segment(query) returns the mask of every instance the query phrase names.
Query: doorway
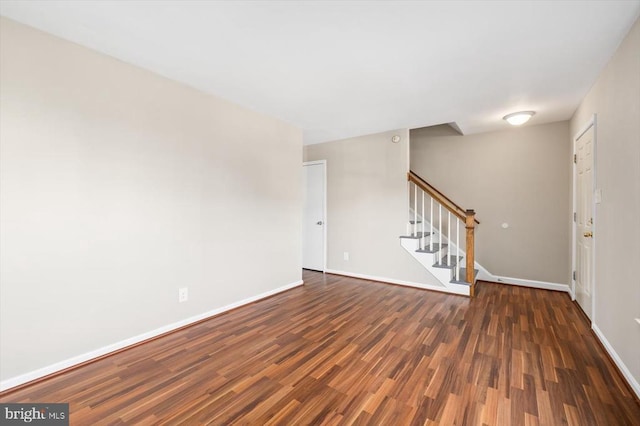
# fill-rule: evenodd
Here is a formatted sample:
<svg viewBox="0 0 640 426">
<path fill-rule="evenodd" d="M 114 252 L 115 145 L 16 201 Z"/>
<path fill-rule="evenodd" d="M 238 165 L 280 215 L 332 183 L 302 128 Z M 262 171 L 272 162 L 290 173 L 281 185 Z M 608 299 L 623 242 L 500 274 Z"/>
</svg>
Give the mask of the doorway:
<svg viewBox="0 0 640 426">
<path fill-rule="evenodd" d="M 574 245 L 573 249 L 574 267 L 574 291 L 575 299 L 589 319 L 593 322 L 594 310 L 594 250 L 595 206 L 594 202 L 595 182 L 595 116 L 588 124 L 583 131 L 578 134 L 574 140 Z"/>
<path fill-rule="evenodd" d="M 302 256 L 302 268 L 324 272 L 325 268 L 326 248 L 326 160 L 321 160 L 303 163 L 304 195 L 303 212 L 302 247 L 303 251 Z"/>
</svg>

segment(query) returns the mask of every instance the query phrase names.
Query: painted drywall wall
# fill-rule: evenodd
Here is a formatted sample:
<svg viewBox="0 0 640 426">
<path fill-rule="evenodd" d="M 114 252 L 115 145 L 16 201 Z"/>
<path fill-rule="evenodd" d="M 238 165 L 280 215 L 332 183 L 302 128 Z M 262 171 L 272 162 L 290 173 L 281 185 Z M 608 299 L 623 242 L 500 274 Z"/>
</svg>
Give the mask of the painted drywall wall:
<svg viewBox="0 0 640 426">
<path fill-rule="evenodd" d="M 304 146 L 304 161 L 327 160 L 327 269 L 332 270 L 442 287 L 440 283 L 414 260 L 400 245 L 399 236 L 405 234 L 408 214 L 406 174 L 408 170 L 409 130 L 398 130 L 343 140 Z M 392 135 L 401 135 L 400 143 L 391 143 Z M 349 252 L 349 260 L 344 260 L 344 252 Z"/>
<path fill-rule="evenodd" d="M 640 214 L 640 21 L 637 21 L 582 102 L 571 120 L 571 134 L 574 138 L 596 113 L 596 187 L 602 190 L 602 203 L 596 205 L 595 232 L 595 308 L 593 320 L 635 379 L 637 385 L 640 381 L 640 325 L 633 319 L 640 318 L 640 281 L 634 268 L 640 259 L 640 228 L 636 225 Z"/>
<path fill-rule="evenodd" d="M 568 253 L 571 231 L 567 221 L 571 214 L 570 182 L 571 176 L 571 146 L 568 121 L 549 124 L 528 126 L 501 131 L 462 136 L 447 125 L 411 130 L 411 169 L 448 196 L 465 209 L 474 209 L 481 224 L 477 227 L 476 244 L 476 260 L 493 275 L 568 285 L 571 262 Z M 506 229 L 501 226 L 505 223 L 509 225 Z"/>
<path fill-rule="evenodd" d="M 1 162 L 0 217 L 0 376 L 4 381 L 179 321 L 301 280 L 301 181 L 302 133 L 298 129 L 119 61 L 3 18 L 0 24 L 0 158 Z M 189 287 L 189 301 L 178 304 L 178 287 Z"/>
</svg>

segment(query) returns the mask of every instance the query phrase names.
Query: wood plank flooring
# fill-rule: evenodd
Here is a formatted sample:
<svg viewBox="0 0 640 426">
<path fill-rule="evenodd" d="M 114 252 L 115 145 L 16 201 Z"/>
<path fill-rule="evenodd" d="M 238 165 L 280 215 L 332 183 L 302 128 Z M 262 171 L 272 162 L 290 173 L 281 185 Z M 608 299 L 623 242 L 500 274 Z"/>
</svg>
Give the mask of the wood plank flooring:
<svg viewBox="0 0 640 426">
<path fill-rule="evenodd" d="M 640 406 L 593 336 L 582 314 L 564 293 L 485 283 L 479 283 L 475 299 L 305 271 L 305 285 L 262 301 L 231 311 L 189 328 L 1 397 L 0 402 L 70 402 L 71 425 L 130 424 L 297 425 L 301 424 L 446 425 L 640 425 Z"/>
</svg>

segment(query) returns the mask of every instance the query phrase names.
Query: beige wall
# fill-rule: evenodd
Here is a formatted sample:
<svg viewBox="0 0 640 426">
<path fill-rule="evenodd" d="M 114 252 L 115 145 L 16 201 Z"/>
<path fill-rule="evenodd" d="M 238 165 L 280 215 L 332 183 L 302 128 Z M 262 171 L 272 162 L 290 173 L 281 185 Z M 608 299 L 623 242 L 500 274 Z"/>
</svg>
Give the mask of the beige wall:
<svg viewBox="0 0 640 426">
<path fill-rule="evenodd" d="M 400 130 L 307 146 L 304 146 L 304 161 L 327 160 L 327 244 L 328 250 L 327 269 L 436 286 L 443 286 L 400 246 L 399 236 L 406 233 L 407 213 L 406 175 L 408 168 L 408 130 Z M 401 135 L 401 143 L 391 143 L 391 137 L 396 134 Z M 349 252 L 350 260 L 344 261 L 343 252 Z"/>
<path fill-rule="evenodd" d="M 0 379 L 6 380 L 206 312 L 301 280 L 301 181 L 302 135 L 300 130 L 108 57 L 2 18 L 0 22 L 0 165 L 1 174 L 0 205 Z M 178 287 L 189 287 L 189 302 L 178 304 Z"/>
<path fill-rule="evenodd" d="M 596 205 L 595 231 L 595 302 L 594 321 L 636 380 L 636 386 L 640 381 L 640 326 L 633 318 L 640 318 L 640 280 L 634 268 L 640 259 L 640 229 L 637 225 L 640 213 L 640 21 L 637 21 L 575 113 L 571 121 L 571 133 L 573 138 L 596 113 L 596 187 L 602 189 L 602 203 Z"/>
<path fill-rule="evenodd" d="M 464 136 L 445 125 L 411 131 L 411 169 L 463 207 L 474 209 L 481 224 L 477 227 L 476 260 L 493 275 L 563 284 L 569 283 L 571 261 L 568 253 L 571 231 L 568 220 L 571 214 L 570 176 L 571 172 L 571 146 L 567 121 Z M 501 228 L 503 223 L 509 224 L 507 229 Z"/>
</svg>

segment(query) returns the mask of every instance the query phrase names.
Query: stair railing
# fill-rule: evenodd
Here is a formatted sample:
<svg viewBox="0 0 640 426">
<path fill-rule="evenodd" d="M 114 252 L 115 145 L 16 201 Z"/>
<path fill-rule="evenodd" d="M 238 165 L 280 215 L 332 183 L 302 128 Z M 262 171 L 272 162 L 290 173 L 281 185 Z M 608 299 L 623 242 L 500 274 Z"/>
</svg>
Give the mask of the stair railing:
<svg viewBox="0 0 640 426">
<path fill-rule="evenodd" d="M 434 202 L 437 208 L 437 223 L 436 227 L 438 232 L 438 249 L 441 250 L 443 246 L 442 240 L 443 232 L 442 207 L 447 210 L 447 223 L 446 232 L 449 243 L 445 257 L 439 255 L 437 261 L 440 266 L 445 259 L 447 267 L 452 265 L 452 257 L 451 248 L 452 236 L 451 215 L 455 216 L 455 239 L 456 243 L 455 264 L 455 280 L 460 282 L 460 223 L 463 222 L 466 230 L 466 241 L 465 260 L 466 272 L 465 281 L 470 283 L 470 295 L 474 297 L 475 283 L 475 275 L 474 266 L 475 262 L 474 237 L 475 226 L 480 223 L 475 217 L 474 210 L 462 208 L 445 195 L 412 171 L 409 171 L 407 175 L 409 200 L 409 216 L 408 233 L 414 237 L 418 237 L 420 249 L 426 249 L 427 245 L 426 237 L 429 236 L 429 250 L 433 251 L 434 240 L 433 236 L 434 230 Z M 425 203 L 425 196 L 428 196 L 429 212 L 428 220 L 429 224 L 429 232 L 427 233 L 425 225 L 426 216 Z M 418 220 L 419 215 L 423 220 Z"/>
</svg>

